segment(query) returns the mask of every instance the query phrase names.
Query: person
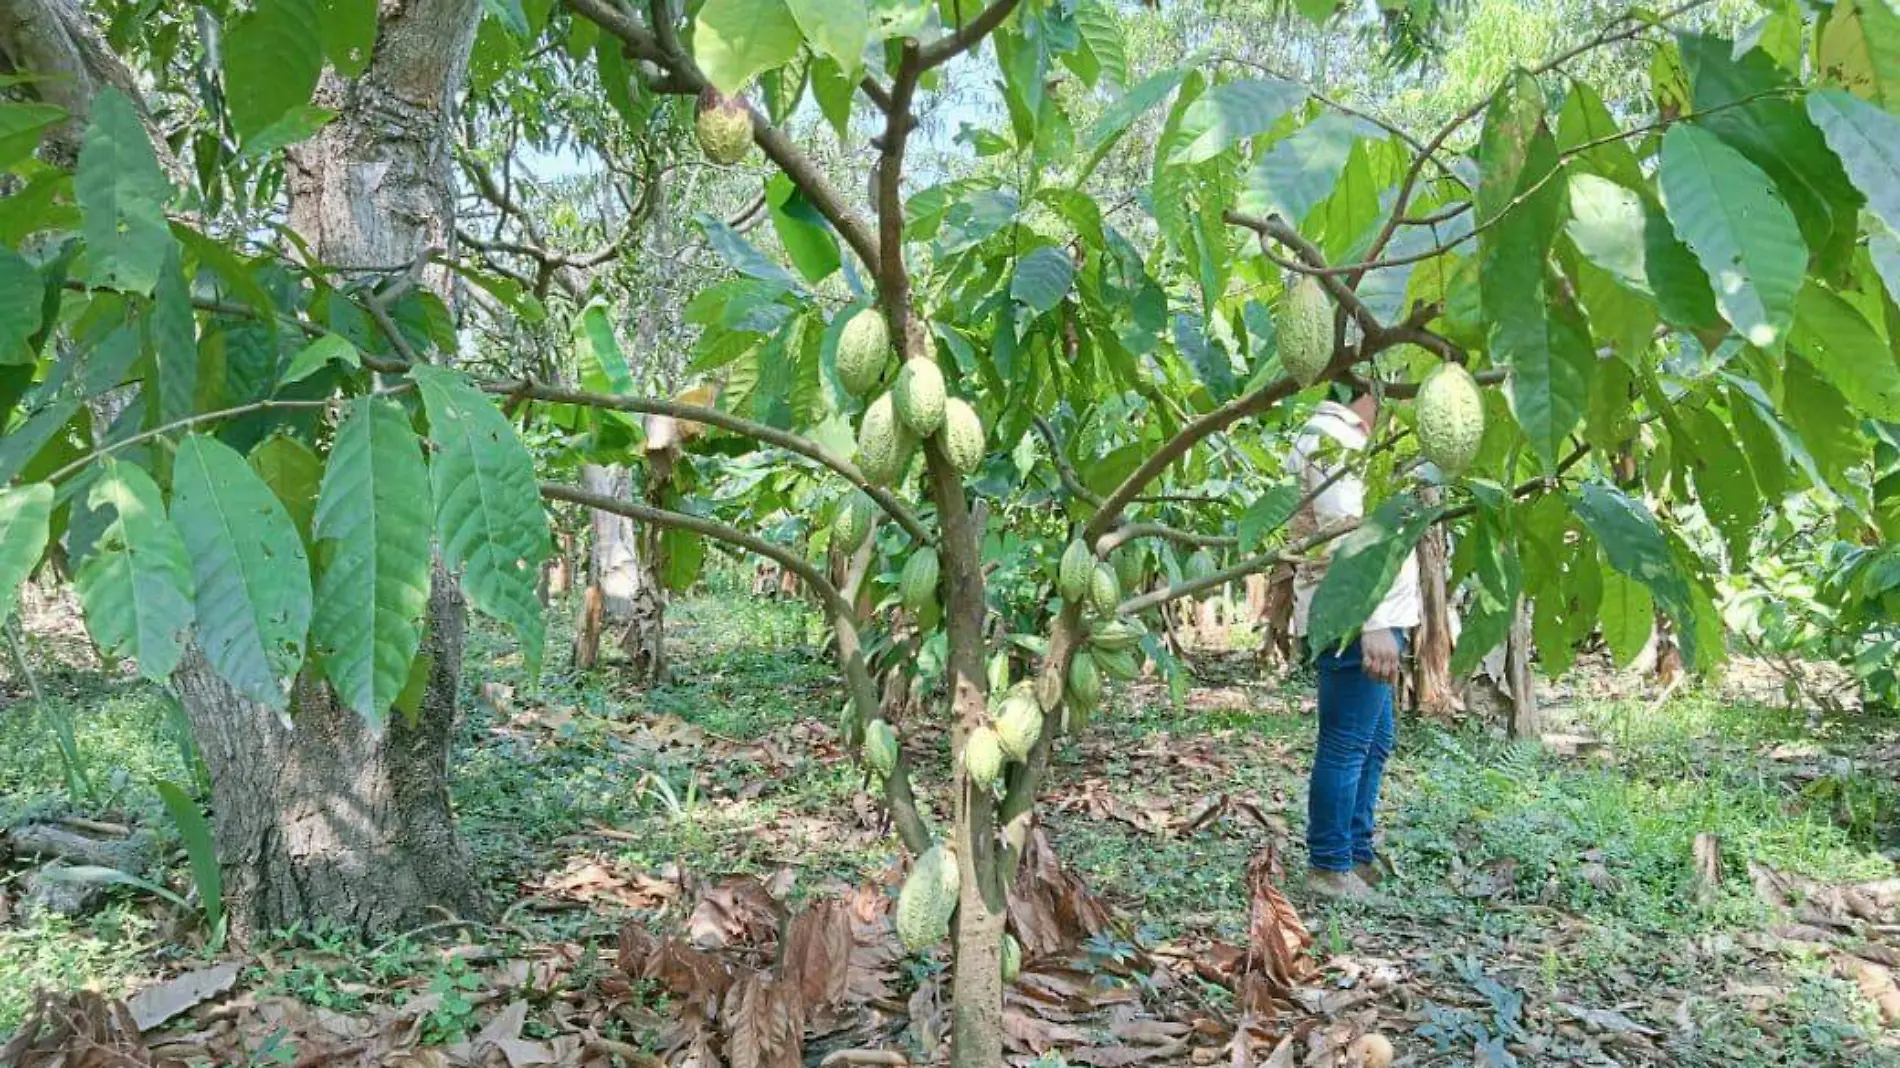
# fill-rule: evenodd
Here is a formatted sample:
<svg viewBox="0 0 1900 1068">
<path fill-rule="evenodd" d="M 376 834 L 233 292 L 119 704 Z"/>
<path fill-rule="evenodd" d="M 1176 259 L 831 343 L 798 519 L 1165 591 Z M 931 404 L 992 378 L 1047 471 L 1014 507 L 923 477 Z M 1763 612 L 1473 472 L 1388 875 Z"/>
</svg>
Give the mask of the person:
<svg viewBox="0 0 1900 1068">
<path fill-rule="evenodd" d="M 1374 850 L 1377 805 L 1385 765 L 1395 742 L 1394 692 L 1407 630 L 1419 624 L 1420 602 L 1416 563 L 1409 553 L 1398 576 L 1355 638 L 1339 647 L 1306 650 L 1317 672 L 1318 742 L 1309 784 L 1308 824 L 1309 886 L 1320 897 L 1363 900 L 1382 877 Z M 1361 386 L 1340 386 L 1334 398 L 1320 403 L 1296 440 L 1287 466 L 1297 473 L 1306 502 L 1291 520 L 1290 533 L 1297 540 L 1365 515 L 1365 485 L 1352 466 L 1353 454 L 1365 452 L 1380 407 L 1376 393 Z M 1304 645 L 1314 596 L 1324 576 L 1334 542 L 1295 568 L 1292 631 Z"/>
</svg>

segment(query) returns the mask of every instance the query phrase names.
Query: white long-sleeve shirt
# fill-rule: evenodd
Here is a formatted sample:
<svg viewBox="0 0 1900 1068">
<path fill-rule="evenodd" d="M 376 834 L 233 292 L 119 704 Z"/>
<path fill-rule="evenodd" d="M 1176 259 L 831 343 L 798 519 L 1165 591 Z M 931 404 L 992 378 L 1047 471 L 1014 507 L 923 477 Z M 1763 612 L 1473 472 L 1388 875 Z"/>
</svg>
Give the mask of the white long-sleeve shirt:
<svg viewBox="0 0 1900 1068">
<path fill-rule="evenodd" d="M 1368 445 L 1368 430 L 1353 409 L 1331 400 L 1321 403 L 1296 440 L 1287 467 L 1297 473 L 1303 496 L 1314 492 L 1332 476 L 1340 462 L 1336 455 L 1328 458 L 1328 441 L 1349 452 L 1363 451 Z M 1348 470 L 1315 496 L 1291 521 L 1290 532 L 1296 540 L 1333 526 L 1342 520 L 1365 517 L 1365 487 L 1359 476 Z M 1393 585 L 1361 629 L 1410 628 L 1420 624 L 1421 614 L 1418 571 L 1414 554 L 1407 554 Z M 1328 567 L 1337 539 L 1324 545 L 1325 557 L 1296 565 L 1292 626 L 1294 635 L 1307 635 L 1311 601 Z"/>
</svg>

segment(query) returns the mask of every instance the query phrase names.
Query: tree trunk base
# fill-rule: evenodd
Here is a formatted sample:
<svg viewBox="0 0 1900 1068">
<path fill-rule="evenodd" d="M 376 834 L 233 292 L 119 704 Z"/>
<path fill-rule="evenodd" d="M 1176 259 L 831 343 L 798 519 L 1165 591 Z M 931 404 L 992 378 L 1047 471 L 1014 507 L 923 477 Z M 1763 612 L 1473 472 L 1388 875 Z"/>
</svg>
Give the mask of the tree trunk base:
<svg viewBox="0 0 1900 1068">
<path fill-rule="evenodd" d="M 240 945 L 273 930 L 321 923 L 361 934 L 386 934 L 451 916 L 469 919 L 487 914 L 486 897 L 473 874 L 472 858 L 455 832 L 447 788 L 447 747 L 456 712 L 465 619 L 463 600 L 451 577 L 437 569 L 422 655 L 430 658 L 428 685 L 413 725 L 397 713 L 380 733 L 334 700 L 327 686 L 306 673 L 295 685 L 288 724 L 273 711 L 237 695 L 192 649 L 174 679 L 212 782 L 215 830 L 230 937 Z"/>
</svg>

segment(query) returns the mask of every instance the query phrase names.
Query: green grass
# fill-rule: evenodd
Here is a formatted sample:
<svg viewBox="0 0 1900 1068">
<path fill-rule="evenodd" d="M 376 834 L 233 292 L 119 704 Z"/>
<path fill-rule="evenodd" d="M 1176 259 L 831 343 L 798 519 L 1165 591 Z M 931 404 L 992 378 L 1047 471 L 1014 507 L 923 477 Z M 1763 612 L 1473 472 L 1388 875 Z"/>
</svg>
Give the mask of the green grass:
<svg viewBox="0 0 1900 1068">
<path fill-rule="evenodd" d="M 1046 821 L 1063 857 L 1138 923 L 1140 940 L 1246 936 L 1244 873 L 1254 851 L 1278 838 L 1296 897 L 1326 951 L 1404 961 L 1425 1023 L 1400 1044 L 1421 1065 L 1471 1064 L 1472 1042 L 1498 1035 L 1518 999 L 1547 1031 L 1553 1002 L 1619 1008 L 1650 994 L 1690 999 L 1696 1037 L 1681 1040 L 1658 1008 L 1626 1010 L 1665 1035 L 1666 1063 L 1686 1065 L 1900 1065 L 1891 1048 L 1868 1045 L 1878 1030 L 1870 1005 L 1823 962 L 1758 954 L 1744 946 L 1774 920 L 1749 887 L 1750 861 L 1826 882 L 1889 877 L 1900 803 L 1893 772 L 1867 755 L 1892 750 L 1900 728 L 1877 722 L 1826 722 L 1689 692 L 1654 710 L 1645 702 L 1581 705 L 1562 726 L 1601 738 L 1601 751 L 1568 758 L 1471 730 L 1447 731 L 1403 721 L 1384 810 L 1385 846 L 1401 873 L 1383 906 L 1320 911 L 1298 891 L 1307 766 L 1315 730 L 1306 683 L 1261 681 L 1246 657 L 1205 657 L 1191 698 L 1177 709 L 1154 684 L 1116 693 L 1087 739 L 1061 746 Z M 768 874 L 793 865 L 803 894 L 831 879 L 857 881 L 888 864 L 896 846 L 853 815 L 862 772 L 830 742 L 842 699 L 813 614 L 801 605 L 730 593 L 678 602 L 668 616 L 673 679 L 645 693 L 625 686 L 610 668 L 586 677 L 567 673 L 558 612 L 549 667 L 536 689 L 526 685 L 512 640 L 486 624 L 471 628 L 463 724 L 452 759 L 454 806 L 483 876 L 505 908 L 568 864 L 596 859 L 633 873 Z M 434 992 L 446 1007 L 425 1024 L 432 1039 L 450 1042 L 481 1022 L 458 1007 L 469 977 L 428 938 L 368 946 L 323 931 L 281 931 L 246 984 L 349 1013 Z M 67 673 L 53 687 L 100 795 L 81 807 L 165 823 L 148 782 L 184 774 L 162 696 L 116 675 Z M 143 901 L 118 893 L 109 909 L 80 924 L 38 919 L 0 929 L 0 1034 L 15 1024 L 37 984 L 125 991 L 176 949 L 159 945 Z M 0 814 L 64 807 L 60 756 L 40 716 L 0 716 Z M 573 911 L 516 910 L 482 941 L 505 957 L 552 939 L 608 947 L 625 913 L 604 905 Z M 1286 837 L 1233 815 L 1191 834 L 1161 834 L 1100 813 L 1089 798 L 1181 812 L 1217 792 L 1251 798 Z M 1689 857 L 1697 833 L 1721 839 L 1726 886 L 1711 902 L 1694 904 Z M 1514 865 L 1515 884 L 1493 901 L 1466 894 L 1467 871 Z M 1733 995 L 1733 985 L 1770 984 L 1782 992 L 1766 1005 Z M 476 698 L 490 681 L 514 688 L 500 712 Z M 1585 862 L 1599 863 L 1615 882 L 1589 878 Z M 923 785 L 941 799 L 940 768 Z"/>
</svg>

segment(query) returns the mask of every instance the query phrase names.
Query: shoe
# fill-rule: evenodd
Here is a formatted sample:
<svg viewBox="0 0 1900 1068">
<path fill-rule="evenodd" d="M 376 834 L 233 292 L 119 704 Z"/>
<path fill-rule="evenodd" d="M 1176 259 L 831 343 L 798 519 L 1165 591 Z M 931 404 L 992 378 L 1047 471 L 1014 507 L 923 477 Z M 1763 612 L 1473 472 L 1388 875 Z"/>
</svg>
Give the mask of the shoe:
<svg viewBox="0 0 1900 1068">
<path fill-rule="evenodd" d="M 1375 888 L 1379 886 L 1385 877 L 1384 869 L 1377 859 L 1355 865 L 1353 872 L 1368 888 Z"/>
<path fill-rule="evenodd" d="M 1360 877 L 1351 871 L 1339 872 L 1314 869 L 1309 871 L 1307 886 L 1316 897 L 1329 900 L 1364 901 L 1372 897 L 1372 890 Z"/>
</svg>

